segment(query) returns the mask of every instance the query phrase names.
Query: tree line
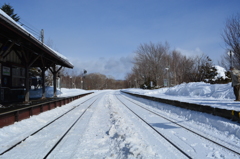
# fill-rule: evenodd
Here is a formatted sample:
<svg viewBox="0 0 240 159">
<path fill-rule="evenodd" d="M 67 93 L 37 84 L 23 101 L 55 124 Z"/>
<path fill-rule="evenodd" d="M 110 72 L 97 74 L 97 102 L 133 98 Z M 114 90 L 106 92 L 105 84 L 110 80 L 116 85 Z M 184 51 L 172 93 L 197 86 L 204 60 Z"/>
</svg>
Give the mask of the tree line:
<svg viewBox="0 0 240 159">
<path fill-rule="evenodd" d="M 127 88 L 127 85 L 125 80 L 115 80 L 113 77 L 104 75 L 105 74 L 96 73 L 84 74 L 82 73 L 77 75 L 76 73 L 68 74 L 68 72 L 63 70 L 60 74 L 61 87 L 64 88 L 73 88 L 89 90 L 94 90 L 113 89 L 118 89 Z"/>
<path fill-rule="evenodd" d="M 197 55 L 193 57 L 188 57 L 184 55 L 180 52 L 176 50 L 170 50 L 169 44 L 166 42 L 165 44 L 159 43 L 155 44 L 150 42 L 150 43 L 141 44 L 135 52 L 135 56 L 133 62 L 134 65 L 132 69 L 132 72 L 127 75 L 126 79 L 129 83 L 129 87 L 136 87 L 147 88 L 156 87 L 171 86 L 179 84 L 185 82 L 198 82 L 200 81 L 213 82 L 212 79 L 217 75 L 216 69 L 213 65 L 212 60 L 207 56 L 203 54 L 201 55 Z"/>
<path fill-rule="evenodd" d="M 154 44 L 150 42 L 150 43 L 141 44 L 135 52 L 135 57 L 133 61 L 134 65 L 131 72 L 126 76 L 126 80 L 128 81 L 129 87 L 133 87 L 150 88 L 153 86 L 157 87 L 170 86 L 176 85 L 185 82 L 198 82 L 202 81 L 212 83 L 227 83 L 231 81 L 229 70 L 230 65 L 240 70 L 240 14 L 238 13 L 233 15 L 226 20 L 225 26 L 222 35 L 224 41 L 226 46 L 224 55 L 221 58 L 219 65 L 223 67 L 227 70 L 226 74 L 227 78 L 225 80 L 221 77 L 216 78 L 217 71 L 213 64 L 211 59 L 206 55 L 203 54 L 190 57 L 185 56 L 180 52 L 176 50 L 171 50 L 168 43 L 163 44 L 161 43 Z"/>
</svg>

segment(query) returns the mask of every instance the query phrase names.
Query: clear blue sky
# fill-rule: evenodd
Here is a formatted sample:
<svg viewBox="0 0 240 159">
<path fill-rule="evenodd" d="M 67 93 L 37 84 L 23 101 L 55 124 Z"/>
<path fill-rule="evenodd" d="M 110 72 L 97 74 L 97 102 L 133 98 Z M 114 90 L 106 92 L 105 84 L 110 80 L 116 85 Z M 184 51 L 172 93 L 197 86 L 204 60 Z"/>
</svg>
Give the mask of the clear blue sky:
<svg viewBox="0 0 240 159">
<path fill-rule="evenodd" d="M 127 72 L 130 72 L 132 66 L 131 62 L 135 51 L 140 44 L 152 42 L 155 43 L 167 41 L 170 45 L 171 49 L 176 49 L 187 55 L 191 55 L 204 53 L 210 57 L 216 65 L 220 58 L 225 52 L 226 47 L 221 36 L 224 28 L 226 19 L 236 13 L 240 13 L 240 0 L 22 0 L 8 0 L 4 1 L 0 0 L 0 5 L 6 3 L 12 5 L 16 12 L 21 17 L 20 21 L 38 31 L 44 28 L 45 34 L 45 43 L 50 43 L 54 49 L 68 58 L 75 66 L 74 70 L 78 75 L 84 68 L 90 73 L 97 72 L 115 77 L 115 79 L 124 79 Z"/>
</svg>

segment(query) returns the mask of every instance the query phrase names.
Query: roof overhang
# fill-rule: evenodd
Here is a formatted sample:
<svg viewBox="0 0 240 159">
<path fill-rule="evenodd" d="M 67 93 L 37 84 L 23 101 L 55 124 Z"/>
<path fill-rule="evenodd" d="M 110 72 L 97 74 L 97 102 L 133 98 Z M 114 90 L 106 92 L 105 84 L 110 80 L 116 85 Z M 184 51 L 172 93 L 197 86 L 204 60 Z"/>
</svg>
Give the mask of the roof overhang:
<svg viewBox="0 0 240 159">
<path fill-rule="evenodd" d="M 37 39 L 30 33 L 17 23 L 9 17 L 2 13 L 2 10 L 0 10 L 0 38 L 10 41 L 15 43 L 15 49 L 21 50 L 23 48 L 27 49 L 32 55 L 33 53 L 35 57 L 42 57 L 37 60 L 36 60 L 32 66 L 35 67 L 40 67 L 43 65 L 42 64 L 43 59 L 46 63 L 48 67 L 53 64 L 54 64 L 69 68 L 73 68 L 73 64 L 72 64 L 62 55 L 41 42 Z"/>
</svg>

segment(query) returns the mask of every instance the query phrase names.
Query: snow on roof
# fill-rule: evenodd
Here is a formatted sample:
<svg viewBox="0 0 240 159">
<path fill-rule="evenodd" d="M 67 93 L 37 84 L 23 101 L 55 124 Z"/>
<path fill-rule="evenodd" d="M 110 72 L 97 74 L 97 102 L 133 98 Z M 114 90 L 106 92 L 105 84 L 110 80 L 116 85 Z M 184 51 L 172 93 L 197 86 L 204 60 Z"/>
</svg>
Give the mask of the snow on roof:
<svg viewBox="0 0 240 159">
<path fill-rule="evenodd" d="M 1 15 L 15 25 L 19 29 L 23 32 L 25 32 L 25 34 L 30 35 L 31 35 L 32 38 L 39 43 L 41 43 L 35 36 L 28 31 L 22 26 L 19 24 L 8 15 L 3 11 L 0 8 L 0 15 Z M 43 43 L 42 42 L 43 47 L 44 47 L 50 51 L 50 52 L 54 54 L 58 57 L 63 61 L 67 63 L 73 67 L 73 64 L 64 56 L 58 52 L 54 50 L 48 46 Z"/>
<path fill-rule="evenodd" d="M 0 14 L 2 15 L 6 18 L 20 27 L 25 30 L 22 26 L 15 22 L 17 21 L 14 20 L 3 11 L 0 9 Z"/>
</svg>

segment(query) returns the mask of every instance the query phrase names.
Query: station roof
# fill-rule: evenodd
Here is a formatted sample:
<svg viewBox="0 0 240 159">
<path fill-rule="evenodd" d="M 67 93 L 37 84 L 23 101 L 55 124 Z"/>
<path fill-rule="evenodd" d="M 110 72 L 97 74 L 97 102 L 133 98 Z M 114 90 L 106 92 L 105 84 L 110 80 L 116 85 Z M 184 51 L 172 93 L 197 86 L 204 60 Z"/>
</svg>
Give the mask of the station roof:
<svg viewBox="0 0 240 159">
<path fill-rule="evenodd" d="M 36 60 L 32 66 L 33 67 L 39 67 L 43 66 L 43 60 L 44 62 L 46 67 L 50 67 L 53 63 L 54 64 L 69 68 L 73 68 L 73 64 L 65 57 L 56 51 L 52 49 L 43 43 L 41 42 L 28 31 L 16 22 L 4 12 L 0 9 L 0 37 L 2 41 L 7 40 L 15 43 L 15 47 L 14 49 L 18 51 L 22 51 L 24 49 L 29 51 L 27 52 L 31 53 L 32 60 L 35 57 L 41 57 Z"/>
</svg>

